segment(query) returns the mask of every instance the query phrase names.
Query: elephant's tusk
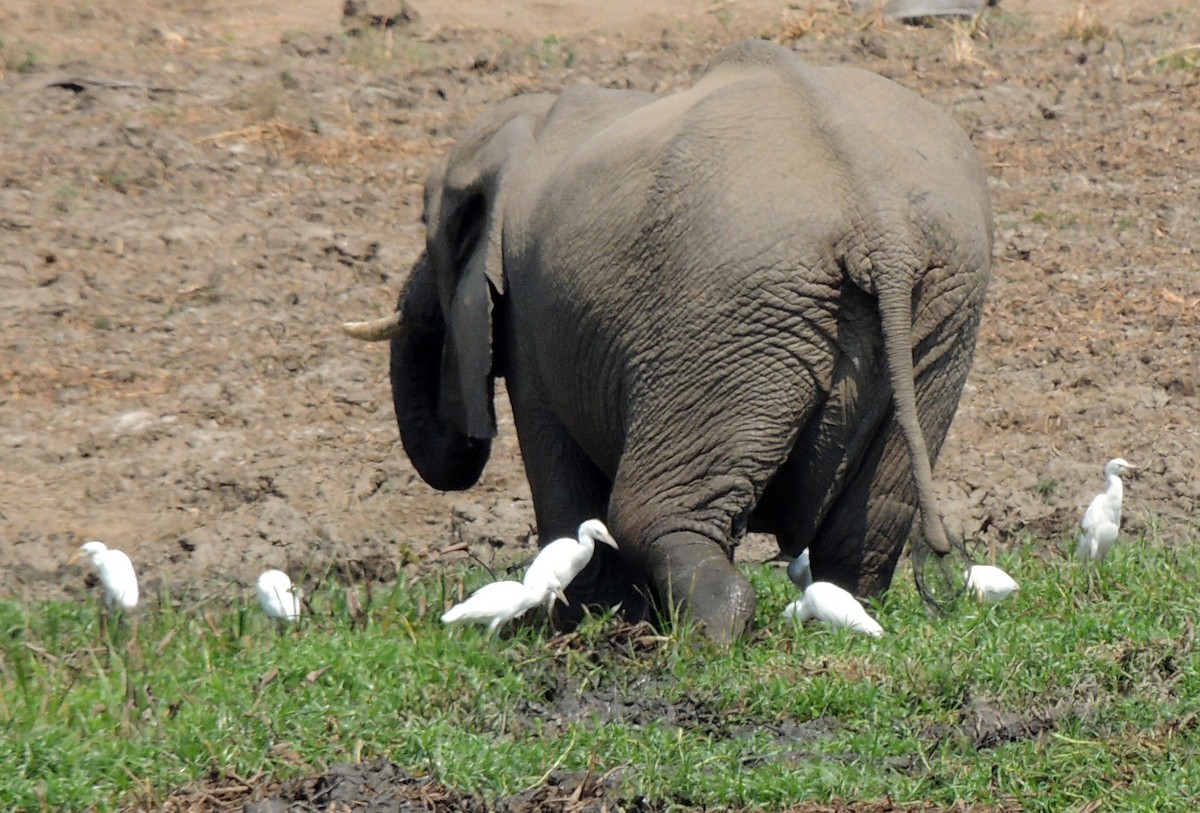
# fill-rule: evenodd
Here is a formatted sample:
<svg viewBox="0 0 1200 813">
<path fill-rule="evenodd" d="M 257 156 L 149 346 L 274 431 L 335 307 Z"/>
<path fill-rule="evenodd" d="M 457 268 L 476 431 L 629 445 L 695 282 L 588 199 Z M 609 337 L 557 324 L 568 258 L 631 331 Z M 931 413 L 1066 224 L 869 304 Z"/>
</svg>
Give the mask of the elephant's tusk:
<svg viewBox="0 0 1200 813">
<path fill-rule="evenodd" d="M 407 328 L 400 311 L 396 311 L 388 316 L 373 320 L 354 322 L 346 322 L 342 324 L 342 329 L 345 334 L 353 338 L 365 341 L 381 341 L 393 339 L 405 333 Z"/>
</svg>

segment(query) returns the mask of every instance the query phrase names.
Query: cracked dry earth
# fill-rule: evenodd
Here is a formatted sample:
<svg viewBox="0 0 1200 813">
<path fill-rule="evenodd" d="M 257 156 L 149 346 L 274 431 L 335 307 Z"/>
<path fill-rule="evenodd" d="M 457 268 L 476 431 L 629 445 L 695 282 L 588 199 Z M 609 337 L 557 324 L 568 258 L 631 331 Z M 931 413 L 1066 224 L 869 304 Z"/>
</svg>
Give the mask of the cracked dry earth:
<svg viewBox="0 0 1200 813">
<path fill-rule="evenodd" d="M 720 12 L 698 0 L 586 3 L 512 3 L 503 11 L 461 0 L 416 4 L 418 19 L 349 36 L 338 2 L 131 1 L 97 7 L 57 0 L 11 0 L 0 9 L 0 581 L 3 598 L 81 597 L 96 586 L 88 571 L 65 563 L 82 539 L 101 538 L 132 554 L 148 595 L 167 589 L 203 597 L 246 590 L 261 567 L 353 580 L 385 580 L 447 566 L 443 549 L 460 540 L 482 561 L 515 559 L 533 550 L 532 512 L 507 405 L 500 399 L 500 435 L 482 482 L 468 493 L 439 495 L 420 482 L 399 448 L 386 379 L 386 349 L 345 340 L 337 324 L 387 311 L 421 245 L 421 185 L 427 169 L 482 106 L 514 93 L 584 82 L 665 92 L 689 84 L 714 52 L 741 36 L 775 37 L 815 62 L 859 64 L 910 86 L 952 113 L 973 139 L 991 179 L 996 226 L 995 267 L 974 370 L 936 471 L 949 520 L 985 560 L 994 549 L 1031 534 L 1043 556 L 1055 556 L 1100 481 L 1103 461 L 1119 454 L 1143 468 L 1126 490 L 1126 538 L 1150 531 L 1175 544 L 1194 536 L 1200 481 L 1196 356 L 1200 334 L 1200 150 L 1200 55 L 1200 12 L 1185 2 L 1098 0 L 1082 8 L 1049 0 L 1004 0 L 971 37 L 966 23 L 919 26 L 851 17 L 834 1 L 798 10 L 763 0 L 744 0 Z M 327 787 L 396 786 L 414 798 L 474 801 L 379 763 L 330 769 L 330 775 L 255 792 L 261 810 L 300 810 Z M 603 790 L 611 776 L 563 777 L 506 804 L 515 810 L 554 809 L 549 799 L 614 806 Z M 178 810 L 214 810 L 238 795 L 220 781 L 202 786 Z M 749 562 L 772 557 L 770 540 L 753 539 L 738 554 Z"/>
</svg>

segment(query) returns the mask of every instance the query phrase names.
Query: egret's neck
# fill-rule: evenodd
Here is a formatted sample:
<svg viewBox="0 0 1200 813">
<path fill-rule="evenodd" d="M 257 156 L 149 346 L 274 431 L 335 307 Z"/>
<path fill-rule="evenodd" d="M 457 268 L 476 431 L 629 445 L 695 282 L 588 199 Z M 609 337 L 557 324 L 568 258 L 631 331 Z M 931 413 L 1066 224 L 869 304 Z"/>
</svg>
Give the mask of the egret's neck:
<svg viewBox="0 0 1200 813">
<path fill-rule="evenodd" d="M 1108 485 L 1106 493 L 1108 501 L 1113 510 L 1116 522 L 1120 523 L 1123 495 L 1123 484 L 1119 475 L 1113 474 L 1107 475 Z"/>
<path fill-rule="evenodd" d="M 1116 474 L 1107 474 L 1108 487 L 1106 492 L 1109 498 L 1120 503 L 1123 497 L 1123 485 L 1121 477 Z"/>
</svg>

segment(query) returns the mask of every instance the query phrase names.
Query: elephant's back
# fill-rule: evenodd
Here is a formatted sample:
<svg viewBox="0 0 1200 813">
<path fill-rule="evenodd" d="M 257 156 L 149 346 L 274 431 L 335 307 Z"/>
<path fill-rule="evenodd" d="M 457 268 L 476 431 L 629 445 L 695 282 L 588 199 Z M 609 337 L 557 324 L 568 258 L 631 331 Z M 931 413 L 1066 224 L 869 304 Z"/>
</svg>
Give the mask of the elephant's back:
<svg viewBox="0 0 1200 813">
<path fill-rule="evenodd" d="M 719 94 L 739 85 L 757 87 L 760 98 L 789 105 L 793 118 L 787 134 L 801 145 L 796 152 L 837 167 L 842 199 L 853 208 L 852 216 L 868 218 L 902 216 L 908 221 L 883 224 L 884 231 L 907 230 L 915 243 L 930 239 L 929 230 L 970 239 L 970 245 L 960 243 L 957 248 L 969 264 L 989 263 L 992 234 L 992 216 L 984 169 L 967 135 L 948 113 L 899 83 L 870 71 L 848 66 L 816 66 L 805 61 L 787 48 L 761 40 L 734 45 L 717 57 L 694 90 Z M 864 232 L 875 231 L 871 223 L 857 227 Z"/>
<path fill-rule="evenodd" d="M 799 102 L 762 107 L 764 92 L 781 96 L 796 92 L 775 76 L 765 85 L 759 78 L 694 88 L 639 107 L 601 129 L 545 170 L 524 238 L 521 267 L 533 272 L 512 285 L 539 325 L 537 356 L 545 390 L 577 439 L 605 474 L 612 477 L 627 429 L 675 393 L 688 393 L 700 400 L 675 430 L 684 436 L 699 436 L 699 427 L 717 420 L 705 412 L 720 401 L 711 382 L 725 357 L 745 354 L 753 332 L 752 365 L 775 371 L 794 404 L 804 403 L 814 372 L 796 358 L 795 340 L 785 326 L 793 318 L 815 323 L 821 336 L 837 333 L 831 294 L 840 280 L 828 247 L 845 232 L 850 204 L 846 176 L 820 135 L 818 119 Z M 746 314 L 779 324 L 758 336 Z M 742 394 L 743 408 L 753 412 L 755 394 Z M 816 373 L 825 381 L 832 377 L 831 362 Z M 714 386 L 735 386 L 733 377 Z"/>
<path fill-rule="evenodd" d="M 821 102 L 828 130 L 842 153 L 842 161 L 852 174 L 859 195 L 869 197 L 890 192 L 902 208 L 938 218 L 951 234 L 966 235 L 986 225 L 986 235 L 979 235 L 981 242 L 985 240 L 990 254 L 991 212 L 986 176 L 981 161 L 965 132 L 945 111 L 902 85 L 872 72 L 845 66 L 820 68 L 806 67 L 805 72 L 812 77 L 811 91 Z"/>
<path fill-rule="evenodd" d="M 555 405 L 558 413 L 589 417 L 572 430 L 609 476 L 616 457 L 600 459 L 603 438 L 622 438 L 630 420 L 627 405 L 653 410 L 658 392 L 693 392 L 701 404 L 712 399 L 713 361 L 741 353 L 753 339 L 753 364 L 768 366 L 800 405 L 832 379 L 832 347 L 812 355 L 819 363 L 800 362 L 791 325 L 804 324 L 825 343 L 838 332 L 838 289 L 844 282 L 840 259 L 863 245 L 879 246 L 880 219 L 899 220 L 895 229 L 918 243 L 925 232 L 964 233 L 952 218 L 972 223 L 963 265 L 985 263 L 990 255 L 990 212 L 985 218 L 986 184 L 968 140 L 956 124 L 900 85 L 862 70 L 811 67 L 780 47 L 754 45 L 715 65 L 694 87 L 634 108 L 606 122 L 538 170 L 520 249 L 520 265 L 530 273 L 512 285 L 540 326 L 536 351 L 548 391 L 581 403 Z M 891 129 L 887 119 L 920 118 Z M 699 407 L 684 419 L 709 420 Z"/>
</svg>

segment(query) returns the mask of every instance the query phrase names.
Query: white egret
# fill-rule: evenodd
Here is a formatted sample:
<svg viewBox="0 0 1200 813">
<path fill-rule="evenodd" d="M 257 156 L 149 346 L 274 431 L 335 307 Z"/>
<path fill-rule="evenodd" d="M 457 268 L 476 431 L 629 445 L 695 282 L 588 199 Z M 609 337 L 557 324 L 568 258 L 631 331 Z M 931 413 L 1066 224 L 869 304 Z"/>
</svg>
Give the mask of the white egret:
<svg viewBox="0 0 1200 813">
<path fill-rule="evenodd" d="M 301 613 L 300 599 L 288 575 L 278 569 L 268 569 L 259 576 L 257 582 L 257 594 L 260 605 L 269 617 L 281 621 L 288 622 L 297 620 Z"/>
<path fill-rule="evenodd" d="M 502 624 L 519 616 L 545 600 L 545 592 L 532 589 L 521 582 L 506 580 L 488 584 L 475 591 L 470 597 L 446 611 L 441 617 L 442 623 L 471 622 L 489 625 L 488 637 L 492 636 Z"/>
<path fill-rule="evenodd" d="M 104 543 L 93 540 L 84 543 L 79 550 L 69 561 L 75 562 L 87 555 L 97 569 L 105 590 L 105 601 L 108 606 L 115 605 L 125 609 L 131 609 L 136 606 L 139 596 L 137 578 L 129 557 L 122 551 L 108 548 Z"/>
<path fill-rule="evenodd" d="M 835 628 L 846 628 L 877 637 L 883 636 L 883 629 L 866 611 L 854 596 L 844 589 L 830 582 L 813 581 L 807 548 L 788 565 L 788 576 L 803 592 L 802 597 L 788 605 L 783 615 L 797 625 L 811 619 L 830 624 Z"/>
<path fill-rule="evenodd" d="M 1082 531 L 1079 537 L 1076 553 L 1079 559 L 1086 562 L 1103 560 L 1113 546 L 1118 536 L 1122 510 L 1123 488 L 1121 476 L 1136 468 L 1123 459 L 1117 458 L 1108 461 L 1103 469 L 1108 488 L 1093 498 L 1081 521 Z"/>
<path fill-rule="evenodd" d="M 810 619 L 827 623 L 836 628 L 845 628 L 877 637 L 883 636 L 883 629 L 866 611 L 852 594 L 840 587 L 829 582 L 812 582 L 801 598 L 789 604 L 784 611 L 784 615 L 798 625 Z"/>
<path fill-rule="evenodd" d="M 988 565 L 972 565 L 964 573 L 967 589 L 975 594 L 978 601 L 986 603 L 995 603 L 1000 601 L 1019 590 L 1019 585 L 1009 574 L 999 567 Z"/>
<path fill-rule="evenodd" d="M 553 541 L 543 547 L 528 568 L 523 579 L 525 586 L 545 597 L 548 611 L 557 598 L 567 604 L 565 589 L 586 566 L 594 554 L 595 542 L 600 541 L 616 549 L 617 544 L 603 523 L 597 519 L 590 519 L 579 525 L 577 538 L 563 537 Z"/>
</svg>

